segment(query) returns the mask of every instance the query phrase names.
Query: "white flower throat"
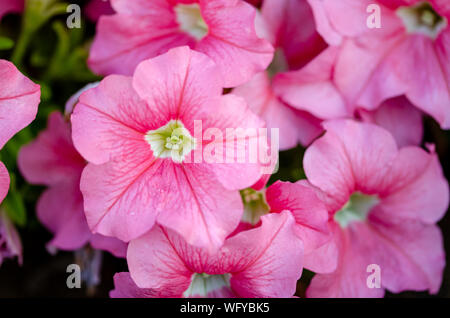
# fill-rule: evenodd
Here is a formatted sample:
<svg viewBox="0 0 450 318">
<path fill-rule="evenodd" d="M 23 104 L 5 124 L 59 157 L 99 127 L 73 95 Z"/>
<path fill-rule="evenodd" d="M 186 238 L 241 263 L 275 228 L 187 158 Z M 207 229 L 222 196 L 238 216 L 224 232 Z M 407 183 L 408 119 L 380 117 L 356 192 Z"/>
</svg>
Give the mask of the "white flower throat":
<svg viewBox="0 0 450 318">
<path fill-rule="evenodd" d="M 172 120 L 165 125 L 155 130 L 148 131 L 145 136 L 145 140 L 149 143 L 155 157 L 162 158 L 171 158 L 174 162 L 181 163 L 190 152 L 196 148 L 196 140 L 184 126 L 180 121 Z"/>
<path fill-rule="evenodd" d="M 408 33 L 417 34 L 422 34 L 427 36 L 433 39 L 436 39 L 442 30 L 443 30 L 448 26 L 448 22 L 446 18 L 439 15 L 434 9 L 431 4 L 425 1 L 412 6 L 402 6 L 397 9 L 396 13 L 402 20 Z"/>
<path fill-rule="evenodd" d="M 231 276 L 230 274 L 216 275 L 209 275 L 205 273 L 195 273 L 192 277 L 190 286 L 183 294 L 184 297 L 208 297 L 208 294 L 215 291 L 218 291 L 224 288 L 230 288 L 230 280 Z"/>
<path fill-rule="evenodd" d="M 354 192 L 350 197 L 347 203 L 343 207 L 343 208 L 334 214 L 334 219 L 342 228 L 346 228 L 350 224 L 354 222 L 364 222 L 367 218 L 371 210 L 375 206 L 379 203 L 379 198 L 374 195 L 368 195 L 358 192 Z"/>
<path fill-rule="evenodd" d="M 174 10 L 176 15 L 176 19 L 179 25 L 181 30 L 185 32 L 197 40 L 201 40 L 208 32 L 208 27 L 202 16 L 200 6 L 197 4 L 178 4 Z"/>
</svg>

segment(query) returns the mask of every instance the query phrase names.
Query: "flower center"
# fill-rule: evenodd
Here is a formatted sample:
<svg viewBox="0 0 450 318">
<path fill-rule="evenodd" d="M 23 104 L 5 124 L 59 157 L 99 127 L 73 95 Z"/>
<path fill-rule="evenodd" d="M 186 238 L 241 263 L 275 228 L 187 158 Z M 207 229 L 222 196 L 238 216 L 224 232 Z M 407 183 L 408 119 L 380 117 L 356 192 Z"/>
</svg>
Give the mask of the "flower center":
<svg viewBox="0 0 450 318">
<path fill-rule="evenodd" d="M 448 22 L 446 18 L 439 15 L 428 2 L 421 2 L 416 5 L 407 7 L 403 6 L 398 8 L 396 13 L 402 20 L 406 28 L 407 32 L 415 34 L 423 34 L 435 40 L 442 30 L 446 28 Z"/>
<path fill-rule="evenodd" d="M 191 283 L 187 290 L 183 294 L 184 297 L 208 297 L 209 294 L 213 292 L 218 291 L 224 288 L 229 290 L 230 286 L 230 280 L 231 276 L 230 274 L 216 275 L 209 275 L 205 273 L 195 273 L 192 277 Z"/>
<path fill-rule="evenodd" d="M 277 49 L 275 52 L 274 57 L 272 61 L 267 70 L 268 73 L 270 78 L 272 78 L 279 73 L 289 70 L 289 67 L 287 59 L 282 49 Z"/>
<path fill-rule="evenodd" d="M 149 143 L 155 157 L 162 158 L 171 158 L 175 162 L 180 163 L 184 160 L 185 156 L 191 152 L 196 146 L 196 141 L 180 121 L 172 120 L 165 125 L 155 130 L 148 131 L 145 136 L 145 140 Z"/>
<path fill-rule="evenodd" d="M 244 205 L 244 212 L 241 221 L 247 223 L 254 225 L 258 224 L 260 220 L 261 216 L 262 216 L 270 212 L 270 208 L 266 201 L 264 193 L 250 188 L 240 191 L 241 195 Z"/>
<path fill-rule="evenodd" d="M 371 209 L 379 203 L 378 197 L 374 195 L 366 195 L 359 192 L 356 192 L 351 195 L 349 200 L 342 209 L 335 213 L 334 219 L 342 228 L 346 228 L 350 223 L 357 221 L 365 221 Z"/>
<path fill-rule="evenodd" d="M 208 32 L 208 27 L 202 16 L 200 6 L 197 4 L 178 4 L 175 8 L 176 18 L 181 30 L 187 33 L 193 37 L 197 40 L 201 40 Z"/>
</svg>

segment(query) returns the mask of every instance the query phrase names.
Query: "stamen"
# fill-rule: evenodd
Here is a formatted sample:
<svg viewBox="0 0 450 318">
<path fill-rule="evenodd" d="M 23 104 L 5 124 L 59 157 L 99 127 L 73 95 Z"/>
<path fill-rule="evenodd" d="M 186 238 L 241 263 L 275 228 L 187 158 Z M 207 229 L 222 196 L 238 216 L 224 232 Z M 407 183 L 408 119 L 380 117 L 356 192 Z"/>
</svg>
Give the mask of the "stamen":
<svg viewBox="0 0 450 318">
<path fill-rule="evenodd" d="M 171 120 L 169 123 L 155 130 L 149 130 L 145 136 L 145 140 L 149 143 L 155 157 L 164 158 L 171 158 L 175 162 L 180 163 L 184 160 L 185 156 L 195 149 L 196 145 L 196 141 L 180 121 Z"/>
<path fill-rule="evenodd" d="M 422 34 L 427 36 L 435 40 L 443 29 L 444 30 L 448 24 L 447 18 L 440 16 L 428 2 L 422 2 L 416 5 L 408 7 L 404 6 L 398 8 L 396 13 L 402 20 L 408 33 L 417 34 Z"/>
</svg>

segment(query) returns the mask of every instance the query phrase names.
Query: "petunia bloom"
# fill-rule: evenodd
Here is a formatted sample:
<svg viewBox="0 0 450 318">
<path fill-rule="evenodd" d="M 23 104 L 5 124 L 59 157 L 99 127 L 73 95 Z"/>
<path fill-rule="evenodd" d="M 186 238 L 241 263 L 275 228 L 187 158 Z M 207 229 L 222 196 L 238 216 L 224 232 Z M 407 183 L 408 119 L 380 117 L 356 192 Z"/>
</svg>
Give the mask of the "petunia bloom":
<svg viewBox="0 0 450 318">
<path fill-rule="evenodd" d="M 327 46 L 316 30 L 312 11 L 306 0 L 265 0 L 261 9 L 261 20 L 258 31 L 272 43 L 276 52 L 271 64 L 267 70 L 256 75 L 248 82 L 233 90 L 234 94 L 244 97 L 251 108 L 255 112 L 265 120 L 269 128 L 279 128 L 280 149 L 284 150 L 294 147 L 299 143 L 307 145 L 322 132 L 320 121 L 306 112 L 292 107 L 287 103 L 281 100 L 272 87 L 272 78 L 278 74 L 291 70 L 299 69 L 322 51 Z"/>
<path fill-rule="evenodd" d="M 304 159 L 304 169 L 309 182 L 317 188 L 329 211 L 329 223 L 333 236 L 333 240 L 316 250 L 317 262 L 330 262 L 338 254 L 337 267 L 334 272 L 326 274 L 317 274 L 313 279 L 307 291 L 308 297 L 383 297 L 385 289 L 395 293 L 407 290 L 427 290 L 435 294 L 439 289 L 445 264 L 445 258 L 441 233 L 435 224 L 444 214 L 449 204 L 449 189 L 436 155 L 430 146 L 430 153 L 418 147 L 408 147 L 398 148 L 391 134 L 382 128 L 369 123 L 360 123 L 350 120 L 338 120 L 325 123 L 326 134 L 317 140 L 307 149 Z"/>
<path fill-rule="evenodd" d="M 54 235 L 53 239 L 46 245 L 51 250 L 57 249 L 66 250 L 77 250 L 89 242 L 93 248 L 109 251 L 116 256 L 125 258 L 126 250 L 126 244 L 115 238 L 105 237 L 98 234 L 92 234 L 88 227 L 84 213 L 82 195 L 79 187 L 81 174 L 86 164 L 85 160 L 79 155 L 72 143 L 70 125 L 58 111 L 49 115 L 47 129 L 41 132 L 37 139 L 21 149 L 18 158 L 18 164 L 21 172 L 27 181 L 32 184 L 46 185 L 48 189 L 43 193 L 38 201 L 36 208 L 38 218 Z"/>
<path fill-rule="evenodd" d="M 273 47 L 265 40 L 258 38 L 255 29 L 256 9 L 249 4 L 241 0 L 200 0 L 196 1 L 174 0 L 146 0 L 142 1 L 112 0 L 111 3 L 117 14 L 110 16 L 101 17 L 97 26 L 97 33 L 92 46 L 89 59 L 89 65 L 95 72 L 105 75 L 113 74 L 132 75 L 137 65 L 146 59 L 155 57 L 166 52 L 170 49 L 181 46 L 188 46 L 207 55 L 216 62 L 223 78 L 225 87 L 232 87 L 242 84 L 247 81 L 255 74 L 265 69 L 273 58 Z"/>
<path fill-rule="evenodd" d="M 253 298 L 258 297 L 272 297 L 281 298 L 292 297 L 296 290 L 296 284 L 302 272 L 303 245 L 294 232 L 294 219 L 290 213 L 286 211 L 279 214 L 270 214 L 262 217 L 262 225 L 257 228 L 242 232 L 226 240 L 222 248 L 214 253 L 209 254 L 207 250 L 190 246 L 178 235 L 172 231 L 158 226 L 153 228 L 150 232 L 139 238 L 130 242 L 127 254 L 127 258 L 131 277 L 138 288 L 147 289 L 143 291 L 136 288 L 125 274 L 119 274 L 123 277 L 116 277 L 116 291 L 111 292 L 111 296 L 158 297 L 206 297 L 210 298 L 233 297 Z"/>
<path fill-rule="evenodd" d="M 7 141 L 11 138 L 19 131 L 24 128 L 35 118 L 40 98 L 40 87 L 21 74 L 13 64 L 4 60 L 0 60 L 0 149 L 4 146 Z M 9 176 L 4 165 L 0 161 L 0 204 L 7 194 L 9 186 Z"/>
<path fill-rule="evenodd" d="M 339 46 L 341 51 L 337 60 L 334 64 L 334 76 L 336 85 L 350 104 L 360 105 L 369 110 L 373 110 L 387 99 L 405 94 L 415 106 L 436 119 L 444 129 L 450 128 L 450 10 L 447 0 L 400 0 L 396 1 L 384 0 L 345 0 L 341 1 L 327 0 L 309 0 L 313 10 L 319 32 L 330 45 Z"/>
<path fill-rule="evenodd" d="M 132 78 L 116 75 L 105 78 L 98 86 L 83 93 L 72 115 L 74 145 L 88 162 L 81 179 L 81 188 L 84 198 L 87 221 L 92 231 L 126 241 L 136 238 L 150 230 L 157 223 L 172 229 L 181 234 L 190 244 L 218 248 L 239 223 L 243 208 L 238 190 L 248 187 L 255 183 L 263 174 L 259 161 L 247 160 L 250 144 L 255 142 L 263 147 L 268 144 L 256 131 L 264 126 L 262 121 L 250 111 L 243 100 L 231 94 L 222 96 L 223 83 L 215 63 L 205 55 L 191 50 L 187 47 L 182 47 L 140 64 Z M 228 133 L 229 129 L 251 131 L 244 138 Z"/>
<path fill-rule="evenodd" d="M 335 65 L 343 51 L 340 47 L 329 47 L 304 67 L 298 70 L 286 72 L 277 75 L 273 80 L 273 90 L 280 100 L 290 105 L 294 108 L 307 114 L 317 122 L 334 119 L 353 118 L 377 124 L 390 131 L 395 138 L 399 146 L 414 145 L 419 145 L 423 137 L 422 113 L 409 102 L 405 96 L 394 97 L 383 102 L 374 109 L 349 102 L 336 84 Z"/>
</svg>

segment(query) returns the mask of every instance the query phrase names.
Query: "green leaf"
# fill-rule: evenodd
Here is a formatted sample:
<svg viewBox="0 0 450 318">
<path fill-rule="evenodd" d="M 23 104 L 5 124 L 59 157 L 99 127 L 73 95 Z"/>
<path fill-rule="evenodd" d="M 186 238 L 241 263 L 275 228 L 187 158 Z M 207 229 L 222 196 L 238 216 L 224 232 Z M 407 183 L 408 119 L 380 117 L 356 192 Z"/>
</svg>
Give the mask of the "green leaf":
<svg viewBox="0 0 450 318">
<path fill-rule="evenodd" d="M 14 47 L 14 41 L 6 37 L 4 37 L 0 36 L 0 50 L 8 50 Z"/>
<path fill-rule="evenodd" d="M 16 224 L 20 226 L 25 226 L 27 219 L 26 210 L 24 202 L 23 197 L 20 192 L 16 188 L 15 179 L 15 175 L 11 173 L 11 182 L 9 191 L 7 196 L 3 202 L 2 206 L 5 211 L 10 219 Z"/>
</svg>

